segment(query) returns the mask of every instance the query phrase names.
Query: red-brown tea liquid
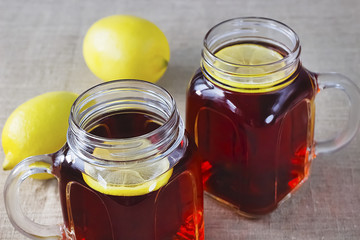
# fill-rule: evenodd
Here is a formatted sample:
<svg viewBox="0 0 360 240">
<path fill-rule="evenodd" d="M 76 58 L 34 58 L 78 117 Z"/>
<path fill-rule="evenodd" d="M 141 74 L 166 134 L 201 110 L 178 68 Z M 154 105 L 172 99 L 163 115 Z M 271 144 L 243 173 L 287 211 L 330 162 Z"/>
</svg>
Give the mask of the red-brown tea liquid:
<svg viewBox="0 0 360 240">
<path fill-rule="evenodd" d="M 295 78 L 291 84 L 278 90 L 260 93 L 247 93 L 228 90 L 216 84 L 216 81 L 209 81 L 210 75 L 205 76 L 200 69 L 196 72 L 189 86 L 187 94 L 186 128 L 197 144 L 202 160 L 202 166 L 204 190 L 214 197 L 223 202 L 234 207 L 244 215 L 253 216 L 269 213 L 276 208 L 279 202 L 283 199 L 308 176 L 310 153 L 313 143 L 313 131 L 314 97 L 317 89 L 315 77 L 300 65 L 290 78 Z M 276 45 L 271 47 L 276 50 Z"/>
<path fill-rule="evenodd" d="M 117 240 L 133 240 L 200 239 L 204 239 L 203 226 L 203 211 L 200 161 L 194 154 L 194 143 L 187 140 L 180 144 L 188 144 L 185 156 L 174 166 L 172 174 L 167 184 L 157 190 L 141 196 L 110 196 L 94 190 L 85 183 L 76 161 L 55 159 L 54 172 L 60 179 L 60 193 L 65 225 L 68 232 L 72 232 L 77 240 L 106 240 L 110 239 Z M 159 127 L 158 123 L 145 113 L 139 112 L 120 112 L 98 120 L 97 126 L 91 130 L 92 134 L 109 138 L 125 138 L 143 135 Z M 64 150 L 66 155 L 69 150 L 66 146 Z"/>
</svg>

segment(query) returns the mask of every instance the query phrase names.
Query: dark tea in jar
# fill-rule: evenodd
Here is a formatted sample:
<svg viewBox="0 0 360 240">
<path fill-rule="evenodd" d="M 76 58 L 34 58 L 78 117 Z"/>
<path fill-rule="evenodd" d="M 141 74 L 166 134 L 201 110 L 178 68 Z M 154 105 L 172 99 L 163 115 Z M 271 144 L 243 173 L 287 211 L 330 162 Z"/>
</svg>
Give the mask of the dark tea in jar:
<svg viewBox="0 0 360 240">
<path fill-rule="evenodd" d="M 167 91 L 153 84 L 135 80 L 119 80 L 98 85 L 81 94 L 72 107 L 69 123 L 67 143 L 63 148 L 54 154 L 31 157 L 21 162 L 10 174 L 5 187 L 5 200 L 9 217 L 16 228 L 29 237 L 36 239 L 51 238 L 99 240 L 137 239 L 141 240 L 204 239 L 203 208 L 203 194 L 200 159 L 196 154 L 194 141 L 187 134 L 173 98 Z M 64 223 L 59 225 L 47 226 L 37 224 L 28 219 L 19 208 L 17 191 L 21 182 L 29 176 L 40 172 L 46 172 L 52 174 L 58 179 L 61 205 Z M 49 167 L 42 165 L 32 165 L 41 162 L 47 163 Z"/>
<path fill-rule="evenodd" d="M 187 93 L 186 118 L 186 128 L 197 144 L 202 160 L 202 166 L 204 190 L 216 199 L 233 207 L 242 215 L 253 217 L 271 212 L 308 178 L 311 164 L 317 153 L 334 151 L 349 142 L 355 134 L 359 124 L 359 110 L 356 106 L 360 103 L 358 87 L 340 74 L 316 74 L 305 69 L 300 62 L 300 44 L 296 33 L 284 24 L 270 19 L 260 18 L 239 18 L 222 22 L 211 29 L 205 37 L 201 63 L 201 67 L 192 78 Z M 337 88 L 343 90 L 348 96 L 351 102 L 351 108 L 348 126 L 334 139 L 324 142 L 314 142 L 315 99 L 317 92 L 326 88 Z"/>
</svg>

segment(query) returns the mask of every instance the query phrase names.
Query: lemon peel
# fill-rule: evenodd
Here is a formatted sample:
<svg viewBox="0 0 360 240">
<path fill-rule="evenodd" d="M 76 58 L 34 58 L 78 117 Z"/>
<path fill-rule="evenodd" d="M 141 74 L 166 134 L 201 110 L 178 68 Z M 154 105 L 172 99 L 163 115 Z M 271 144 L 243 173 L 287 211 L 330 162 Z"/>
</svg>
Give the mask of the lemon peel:
<svg viewBox="0 0 360 240">
<path fill-rule="evenodd" d="M 66 134 L 68 126 L 68 120 L 71 107 L 78 95 L 74 93 L 65 91 L 57 91 L 55 92 L 50 92 L 40 95 L 29 100 L 19 106 L 11 113 L 4 126 L 2 133 L 2 145 L 6 156 L 3 165 L 3 170 L 9 170 L 22 160 L 30 156 L 53 153 L 60 149 L 66 142 Z"/>
<path fill-rule="evenodd" d="M 163 32 L 154 24 L 148 20 L 133 16 L 127 15 L 113 15 L 101 19 L 94 23 L 88 30 L 83 41 L 83 53 L 84 59 L 88 67 L 96 76 L 105 81 L 109 81 L 117 79 L 138 79 L 152 82 L 156 82 L 166 71 L 170 57 L 170 50 L 168 42 Z"/>
</svg>

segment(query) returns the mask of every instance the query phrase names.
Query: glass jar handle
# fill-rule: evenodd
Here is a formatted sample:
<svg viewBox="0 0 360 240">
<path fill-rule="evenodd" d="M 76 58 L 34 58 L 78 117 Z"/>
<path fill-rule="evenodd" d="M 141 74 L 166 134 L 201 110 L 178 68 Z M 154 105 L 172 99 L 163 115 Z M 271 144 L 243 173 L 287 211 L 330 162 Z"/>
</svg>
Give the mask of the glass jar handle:
<svg viewBox="0 0 360 240">
<path fill-rule="evenodd" d="M 27 158 L 15 166 L 8 177 L 4 189 L 4 197 L 6 210 L 9 218 L 14 227 L 26 236 L 32 239 L 61 239 L 61 225 L 45 225 L 39 224 L 33 221 L 26 216 L 23 212 L 20 205 L 20 196 L 19 198 L 20 185 L 30 176 L 36 174 L 42 173 L 46 173 L 56 176 L 51 172 L 52 160 L 51 155 L 41 155 L 37 156 L 34 156 Z M 45 167 L 45 164 L 49 166 L 50 167 Z"/>
<path fill-rule="evenodd" d="M 349 100 L 349 104 L 350 108 L 348 121 L 346 125 L 342 131 L 336 135 L 333 139 L 322 141 L 315 141 L 315 154 L 333 152 L 343 147 L 351 141 L 356 134 L 359 127 L 360 121 L 360 91 L 356 84 L 354 83 L 344 75 L 337 73 L 321 73 L 317 74 L 318 86 L 319 90 L 322 91 L 328 89 L 338 89 L 344 92 L 347 96 Z"/>
</svg>

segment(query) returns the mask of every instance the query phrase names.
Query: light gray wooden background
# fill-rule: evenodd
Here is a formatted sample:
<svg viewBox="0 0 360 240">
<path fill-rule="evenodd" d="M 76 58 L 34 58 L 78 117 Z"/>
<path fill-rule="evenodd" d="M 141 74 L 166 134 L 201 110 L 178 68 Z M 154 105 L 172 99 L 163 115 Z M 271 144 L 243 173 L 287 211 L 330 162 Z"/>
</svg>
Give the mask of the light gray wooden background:
<svg viewBox="0 0 360 240">
<path fill-rule="evenodd" d="M 63 0 L 0 0 L 0 126 L 1 130 L 10 113 L 20 104 L 26 100 L 44 92 L 59 90 L 67 90 L 79 93 L 100 82 L 87 68 L 82 57 L 82 39 L 88 28 L 92 23 L 102 17 L 114 14 L 128 14 L 140 16 L 157 24 L 167 36 L 171 49 L 171 58 L 168 70 L 159 83 L 170 91 L 175 97 L 183 117 L 186 86 L 194 71 L 198 68 L 203 37 L 210 27 L 223 20 L 240 16 L 261 16 L 274 18 L 288 24 L 299 34 L 302 45 L 302 59 L 306 67 L 317 72 L 335 71 L 344 73 L 360 86 L 360 0 L 289 0 L 285 1 L 243 0 L 114 0 L 88 1 Z M 205 222 L 206 240 L 247 239 L 360 239 L 360 140 L 358 132 L 353 142 L 345 148 L 331 155 L 321 155 L 314 161 L 310 180 L 288 201 L 283 204 L 277 211 L 258 220 L 247 220 L 237 215 L 227 208 L 205 196 Z M 29 216 L 43 223 L 51 223 L 61 221 L 55 180 L 46 182 L 30 181 L 22 189 L 23 207 Z M 346 99 L 340 94 L 331 91 L 318 95 L 316 134 L 319 139 L 332 136 L 345 122 L 348 109 Z M 0 239 L 24 239 L 11 225 L 6 214 L 2 196 L 0 202 Z M 0 169 L 0 185 L 2 190 L 8 173 Z M 0 149 L 0 164 L 4 158 L 4 151 Z"/>
</svg>

